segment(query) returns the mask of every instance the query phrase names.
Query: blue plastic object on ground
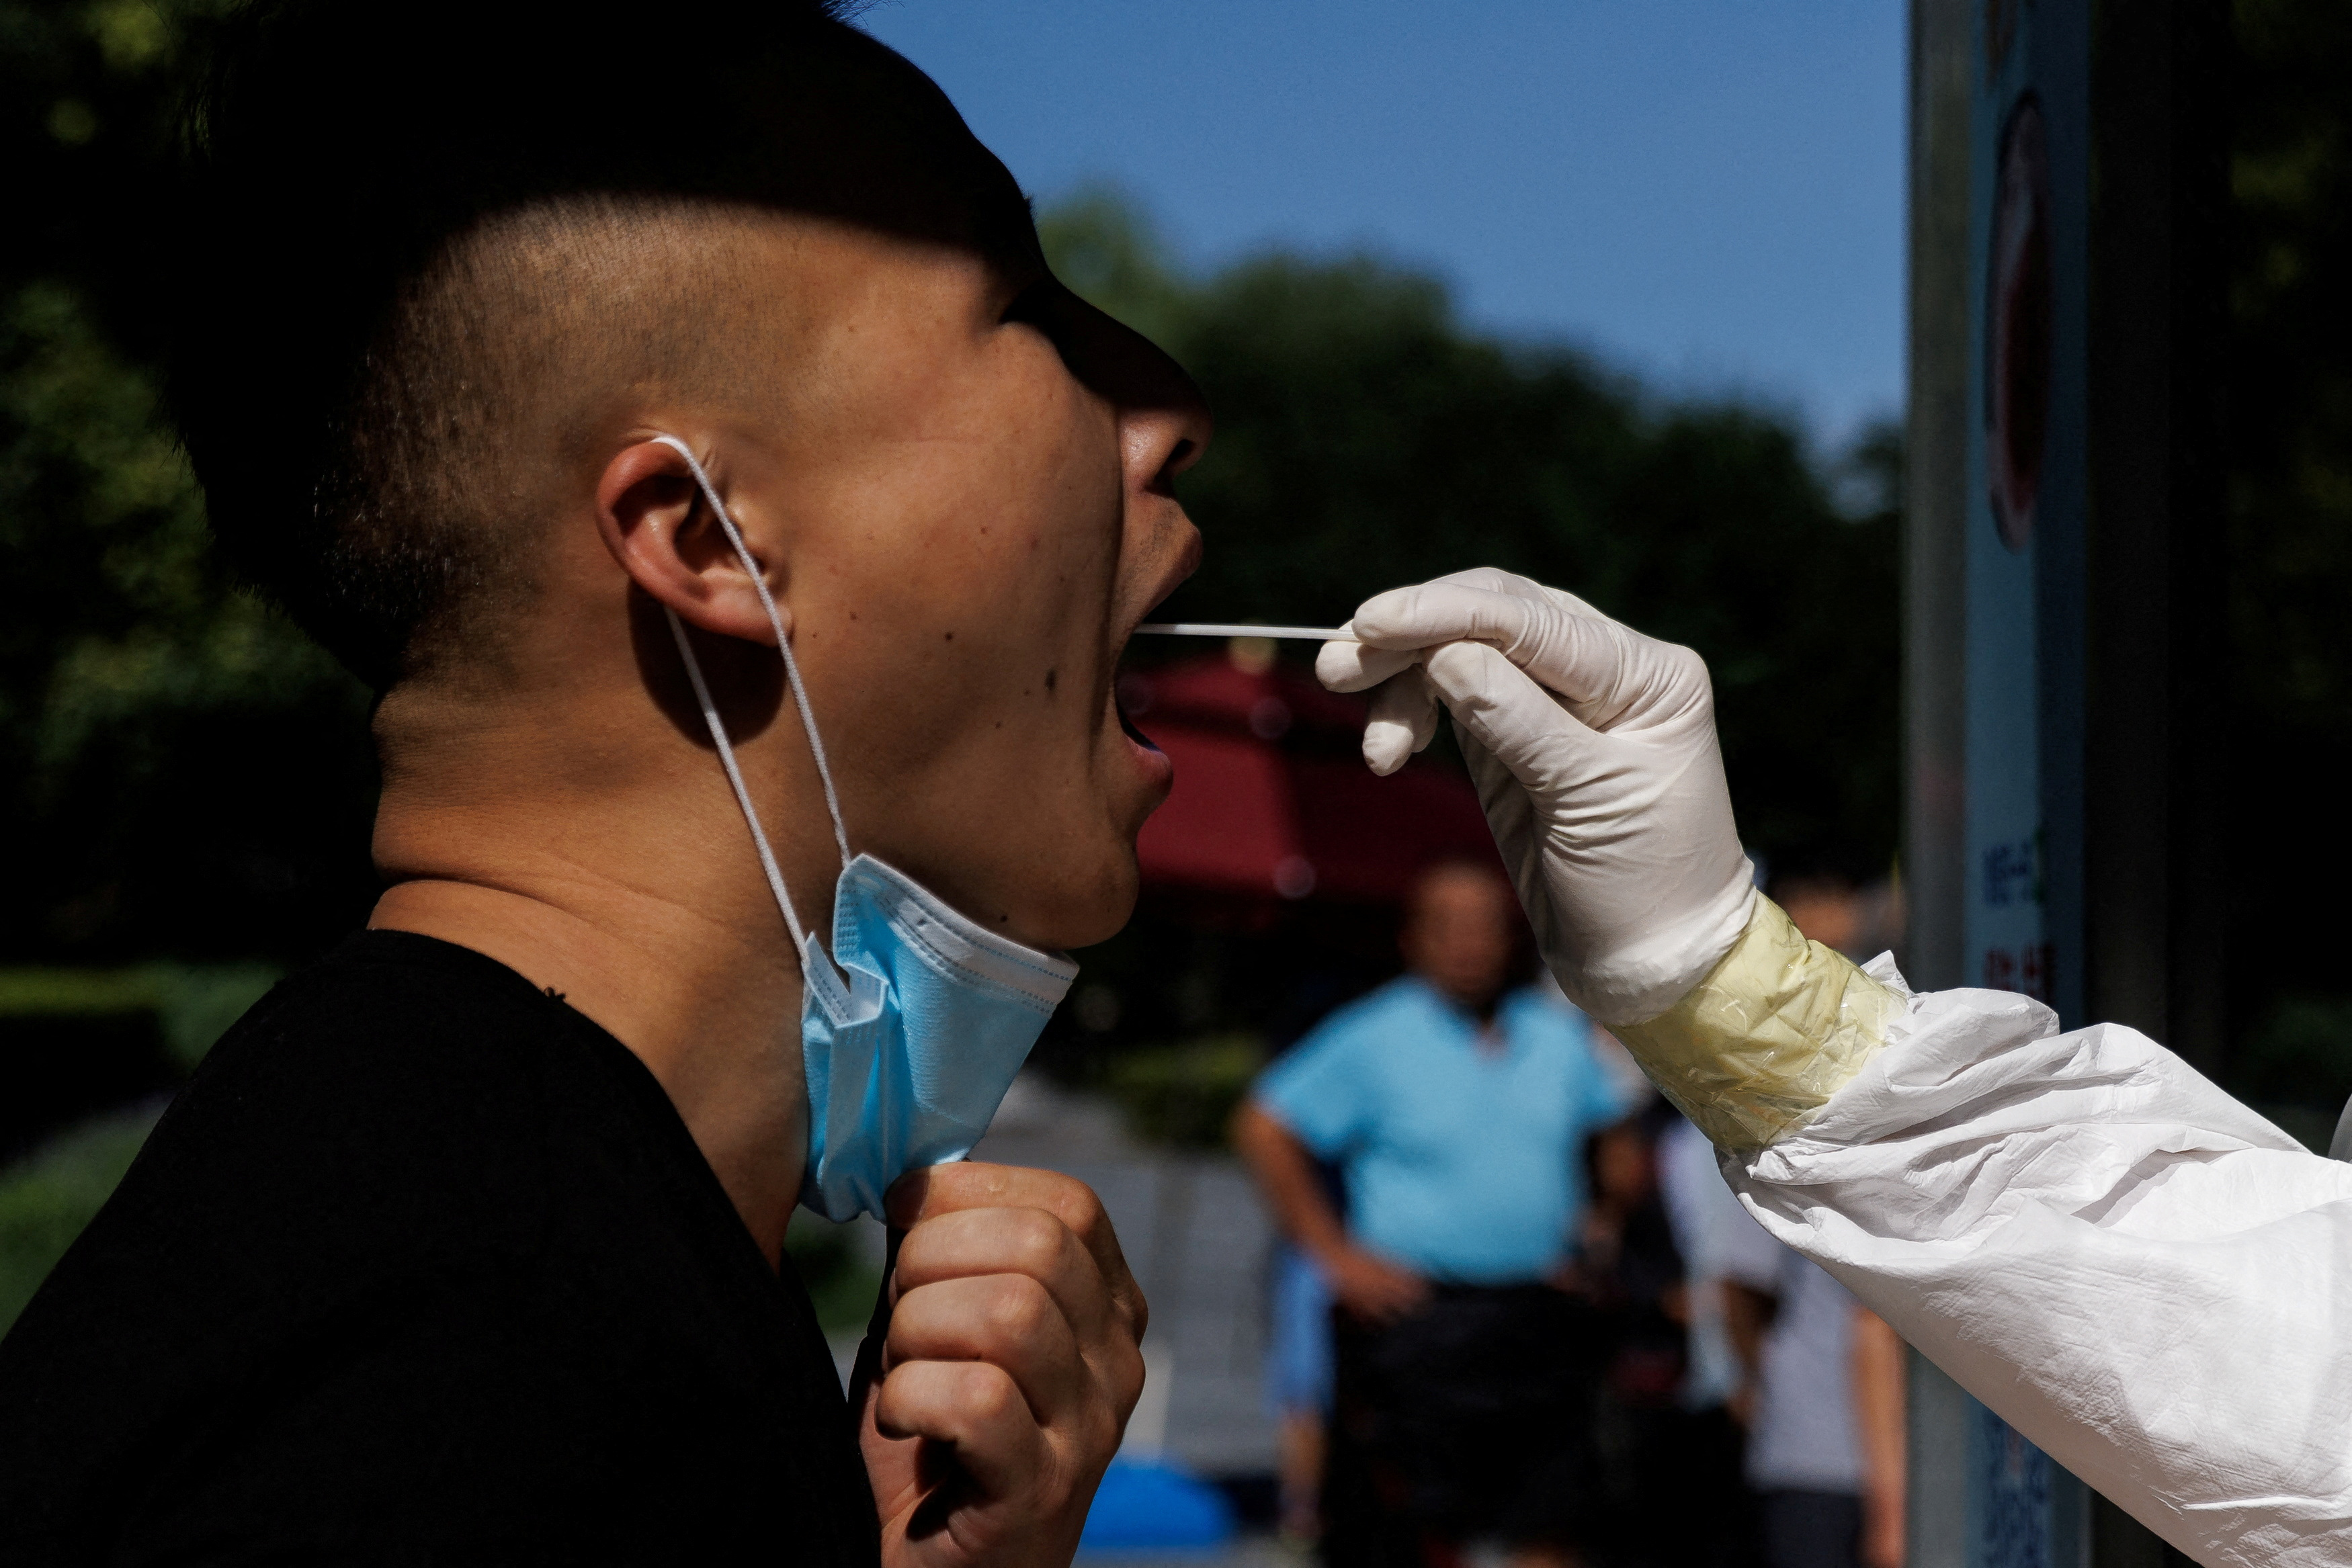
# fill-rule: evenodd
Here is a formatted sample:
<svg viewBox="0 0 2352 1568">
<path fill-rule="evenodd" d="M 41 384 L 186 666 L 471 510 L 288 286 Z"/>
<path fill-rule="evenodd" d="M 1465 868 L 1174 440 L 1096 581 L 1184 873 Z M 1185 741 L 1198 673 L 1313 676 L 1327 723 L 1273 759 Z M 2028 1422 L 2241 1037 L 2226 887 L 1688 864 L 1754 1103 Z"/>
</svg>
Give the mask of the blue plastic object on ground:
<svg viewBox="0 0 2352 1568">
<path fill-rule="evenodd" d="M 1231 1506 L 1219 1490 L 1162 1462 L 1118 1459 L 1107 1471 L 1092 1504 L 1080 1542 L 1081 1552 L 1206 1549 L 1224 1544 L 1234 1534 L 1235 1523 Z"/>
</svg>

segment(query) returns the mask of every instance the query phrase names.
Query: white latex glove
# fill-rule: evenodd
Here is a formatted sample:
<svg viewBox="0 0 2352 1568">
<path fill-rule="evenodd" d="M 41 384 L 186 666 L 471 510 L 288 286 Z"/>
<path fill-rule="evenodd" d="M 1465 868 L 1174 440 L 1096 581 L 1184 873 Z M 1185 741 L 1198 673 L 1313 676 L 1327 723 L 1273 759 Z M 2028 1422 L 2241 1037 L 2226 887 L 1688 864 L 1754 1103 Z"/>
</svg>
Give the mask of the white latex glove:
<svg viewBox="0 0 2352 1568">
<path fill-rule="evenodd" d="M 1485 810 L 1548 965 L 1571 999 L 1603 1025 L 1642 1022 L 1675 1004 L 1730 948 L 1748 922 L 1755 892 L 1736 830 L 1713 721 L 1711 689 L 1704 664 L 1692 651 L 1642 636 L 1567 593 L 1489 568 L 1380 594 L 1360 606 L 1349 622 L 1358 641 L 1324 643 L 1316 666 L 1323 685 L 1341 692 L 1377 686 L 1362 750 L 1375 773 L 1391 773 L 1433 736 L 1438 700 L 1450 711 Z"/>
</svg>

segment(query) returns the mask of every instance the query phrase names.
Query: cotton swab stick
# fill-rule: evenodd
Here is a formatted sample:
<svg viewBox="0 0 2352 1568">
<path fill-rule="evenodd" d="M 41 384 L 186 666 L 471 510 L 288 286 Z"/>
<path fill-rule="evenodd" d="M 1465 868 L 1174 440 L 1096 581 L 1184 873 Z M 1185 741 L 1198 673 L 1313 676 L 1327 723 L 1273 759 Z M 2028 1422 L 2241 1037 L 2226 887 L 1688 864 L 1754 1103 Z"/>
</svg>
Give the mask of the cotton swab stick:
<svg viewBox="0 0 2352 1568">
<path fill-rule="evenodd" d="M 1329 641 L 1352 639 L 1349 627 L 1323 628 L 1214 623 L 1147 623 L 1137 626 L 1136 632 L 1146 634 L 1221 638 L 1251 637 L 1289 640 Z"/>
</svg>

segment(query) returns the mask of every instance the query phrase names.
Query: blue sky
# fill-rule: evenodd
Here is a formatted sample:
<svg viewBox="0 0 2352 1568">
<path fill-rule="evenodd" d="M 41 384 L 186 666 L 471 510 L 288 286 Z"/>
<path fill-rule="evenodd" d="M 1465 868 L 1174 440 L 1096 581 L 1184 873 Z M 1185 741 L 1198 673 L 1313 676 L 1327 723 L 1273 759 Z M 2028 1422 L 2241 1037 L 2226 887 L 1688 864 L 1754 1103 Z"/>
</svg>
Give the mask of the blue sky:
<svg viewBox="0 0 2352 1568">
<path fill-rule="evenodd" d="M 1032 193 L 1046 203 L 1092 179 L 1112 182 L 1140 199 L 1189 264 L 1206 268 L 1270 245 L 1328 252 L 1366 247 L 1447 277 L 1466 320 L 1514 337 L 1572 341 L 1673 392 L 1737 392 L 1794 409 L 1825 443 L 1837 444 L 1864 418 L 1896 412 L 1901 399 L 1905 40 L 1900 0 L 879 0 L 862 23 L 932 75 Z"/>
</svg>

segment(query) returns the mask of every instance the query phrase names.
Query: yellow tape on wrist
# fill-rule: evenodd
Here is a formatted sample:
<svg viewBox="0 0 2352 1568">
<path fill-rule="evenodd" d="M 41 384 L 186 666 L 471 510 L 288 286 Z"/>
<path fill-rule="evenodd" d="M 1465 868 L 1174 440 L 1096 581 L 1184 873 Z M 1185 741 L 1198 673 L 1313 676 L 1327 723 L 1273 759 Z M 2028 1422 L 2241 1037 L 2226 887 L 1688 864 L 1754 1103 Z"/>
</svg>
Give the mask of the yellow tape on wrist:
<svg viewBox="0 0 2352 1568">
<path fill-rule="evenodd" d="M 1667 1098 L 1719 1147 L 1745 1151 L 1767 1146 L 1799 1125 L 1857 1073 L 1884 1044 L 1888 1023 L 1905 1009 L 1905 998 L 1865 976 L 1844 956 L 1801 936 L 1779 906 L 1759 895 L 1749 923 L 1738 942 L 1695 988 L 1666 1012 L 1642 1023 L 1612 1029 Z"/>
</svg>

